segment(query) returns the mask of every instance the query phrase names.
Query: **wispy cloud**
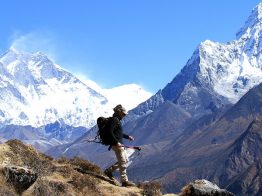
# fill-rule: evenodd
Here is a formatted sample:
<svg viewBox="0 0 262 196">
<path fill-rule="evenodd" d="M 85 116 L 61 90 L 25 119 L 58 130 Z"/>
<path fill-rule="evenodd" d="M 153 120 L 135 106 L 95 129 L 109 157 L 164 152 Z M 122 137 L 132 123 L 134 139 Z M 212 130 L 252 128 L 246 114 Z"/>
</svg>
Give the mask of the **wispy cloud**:
<svg viewBox="0 0 262 196">
<path fill-rule="evenodd" d="M 81 73 L 77 73 L 75 74 L 78 79 L 79 79 L 85 84 L 98 92 L 102 93 L 100 92 L 102 92 L 102 87 L 94 81 L 90 79 L 85 75 Z"/>
<path fill-rule="evenodd" d="M 18 50 L 29 52 L 35 52 L 40 51 L 44 53 L 50 58 L 54 60 L 58 59 L 58 51 L 54 34 L 48 31 L 44 30 L 40 31 L 40 30 L 36 31 L 35 31 L 24 34 L 22 34 L 18 32 L 13 33 L 13 34 L 10 39 L 11 44 L 10 45 L 10 46 L 15 48 Z"/>
<path fill-rule="evenodd" d="M 94 81 L 94 85 L 91 80 L 89 82 L 89 76 L 88 78 L 87 73 L 83 73 L 82 69 L 86 66 L 76 61 L 70 62 L 66 62 L 63 57 L 67 51 L 65 51 L 63 47 L 59 44 L 59 37 L 56 36 L 56 34 L 50 31 L 46 30 L 35 30 L 27 33 L 22 33 L 18 31 L 15 32 L 10 36 L 9 41 L 9 46 L 14 48 L 18 50 L 19 51 L 23 51 L 33 53 L 40 51 L 46 55 L 56 63 L 57 63 L 66 70 L 72 73 L 78 77 L 85 82 L 88 82 L 89 84 L 93 84 L 94 87 L 100 88 Z"/>
<path fill-rule="evenodd" d="M 133 109 L 134 108 L 139 104 L 145 101 L 151 97 L 152 93 L 145 90 L 140 86 L 136 84 L 129 84 L 123 85 L 113 88 L 107 89 L 103 88 L 100 86 L 95 82 L 89 79 L 84 75 L 80 73 L 76 75 L 81 81 L 89 87 L 96 91 L 107 98 L 112 105 L 114 105 L 121 104 L 125 106 L 127 110 Z"/>
</svg>

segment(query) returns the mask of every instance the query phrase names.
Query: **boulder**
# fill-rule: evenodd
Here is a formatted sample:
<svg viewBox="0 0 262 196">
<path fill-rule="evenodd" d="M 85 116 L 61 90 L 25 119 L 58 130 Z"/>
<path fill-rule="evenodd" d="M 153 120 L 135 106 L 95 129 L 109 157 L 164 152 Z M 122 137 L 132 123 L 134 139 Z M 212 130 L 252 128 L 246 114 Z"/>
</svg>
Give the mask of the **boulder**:
<svg viewBox="0 0 262 196">
<path fill-rule="evenodd" d="M 187 185 L 183 188 L 181 193 L 178 195 L 183 196 L 234 196 L 234 194 L 224 189 L 220 189 L 217 185 L 209 181 L 203 179 L 201 180 L 195 180 L 195 182 Z"/>
<path fill-rule="evenodd" d="M 30 169 L 18 166 L 13 166 L 7 165 L 9 166 L 2 166 L 0 169 L 0 170 L 8 183 L 13 186 L 15 190 L 19 193 L 21 193 L 27 189 L 35 182 L 37 178 L 37 174 Z"/>
</svg>

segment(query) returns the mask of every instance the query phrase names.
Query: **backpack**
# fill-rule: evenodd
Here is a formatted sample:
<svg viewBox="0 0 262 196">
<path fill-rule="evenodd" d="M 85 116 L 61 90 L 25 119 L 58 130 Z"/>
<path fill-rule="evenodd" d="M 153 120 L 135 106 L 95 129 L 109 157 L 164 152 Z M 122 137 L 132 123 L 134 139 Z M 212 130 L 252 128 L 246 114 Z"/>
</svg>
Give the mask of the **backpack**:
<svg viewBox="0 0 262 196">
<path fill-rule="evenodd" d="M 98 119 L 97 117 L 97 122 L 98 130 L 97 135 L 100 141 L 103 145 L 110 145 L 112 140 L 111 141 L 111 136 L 108 129 L 109 129 L 110 123 L 110 118 L 112 117 L 107 118 L 103 117 L 99 117 Z"/>
</svg>

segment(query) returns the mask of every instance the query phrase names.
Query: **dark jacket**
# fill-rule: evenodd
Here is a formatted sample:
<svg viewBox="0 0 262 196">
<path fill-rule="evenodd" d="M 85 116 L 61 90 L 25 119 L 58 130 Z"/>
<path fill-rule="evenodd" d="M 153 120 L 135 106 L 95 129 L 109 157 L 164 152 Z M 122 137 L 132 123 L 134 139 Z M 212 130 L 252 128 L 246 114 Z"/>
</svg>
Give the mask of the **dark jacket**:
<svg viewBox="0 0 262 196">
<path fill-rule="evenodd" d="M 118 142 L 122 144 L 123 142 L 123 138 L 128 139 L 129 139 L 129 135 L 128 135 L 124 133 L 123 134 L 123 130 L 120 120 L 116 117 L 112 117 L 110 118 L 109 119 L 109 130 L 111 138 L 111 145 L 116 145 Z"/>
</svg>

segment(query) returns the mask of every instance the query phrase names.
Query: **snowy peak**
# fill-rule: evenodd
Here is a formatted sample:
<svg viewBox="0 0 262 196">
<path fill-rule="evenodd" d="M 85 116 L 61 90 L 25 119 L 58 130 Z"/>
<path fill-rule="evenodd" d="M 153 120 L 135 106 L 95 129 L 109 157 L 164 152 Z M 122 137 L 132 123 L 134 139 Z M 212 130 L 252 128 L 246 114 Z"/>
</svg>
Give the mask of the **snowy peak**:
<svg viewBox="0 0 262 196">
<path fill-rule="evenodd" d="M 261 30 L 262 16 L 262 3 L 259 3 L 252 11 L 250 15 L 245 23 L 245 25 L 236 33 L 237 39 L 244 38 L 248 37 L 252 32 L 259 30 L 259 31 Z"/>
<path fill-rule="evenodd" d="M 258 19 L 261 19 L 262 17 L 262 3 L 259 3 L 253 10 L 252 12 L 254 12 L 255 9 L 257 16 Z"/>
<path fill-rule="evenodd" d="M 228 99 L 230 103 L 235 103 L 250 89 L 255 85 L 259 84 L 262 80 L 262 40 L 261 36 L 262 34 L 262 3 L 259 3 L 252 11 L 244 27 L 242 27 L 238 34 L 238 39 L 224 44 L 207 40 L 201 43 L 193 55 L 194 56 L 198 55 L 200 59 L 198 63 L 193 63 L 189 61 L 186 66 L 195 66 L 199 71 L 196 75 L 197 81 L 206 87 L 212 90 L 219 95 Z"/>
<path fill-rule="evenodd" d="M 233 41 L 229 43 L 225 44 L 210 41 L 206 41 L 200 44 L 199 48 L 199 52 L 200 60 L 199 67 L 200 71 L 197 76 L 199 80 L 220 95 L 227 98 L 231 103 L 235 103 L 250 89 L 255 85 L 262 82 L 262 68 L 261 53 L 262 47 L 259 45 L 250 45 L 250 41 L 251 43 L 261 41 L 251 38 L 244 41 L 243 40 Z"/>
<path fill-rule="evenodd" d="M 7 53 L 5 53 L 0 57 L 2 62 L 5 64 L 7 64 L 7 62 L 15 61 L 18 57 L 20 54 L 15 48 L 12 47 L 10 48 L 5 52 Z"/>
<path fill-rule="evenodd" d="M 165 101 L 168 100 L 179 105 L 184 109 L 192 114 L 201 114 L 215 110 L 226 104 L 234 104 L 247 92 L 253 87 L 261 83 L 262 81 L 262 3 L 260 3 L 252 12 L 245 25 L 238 34 L 239 38 L 227 43 L 220 43 L 207 40 L 200 43 L 188 61 L 179 74 L 159 92 L 148 100 L 133 110 L 134 118 L 146 114 L 151 111 L 153 111 Z"/>
<path fill-rule="evenodd" d="M 21 52 L 12 47 L 0 58 L 0 61 L 8 72 L 15 77 L 13 78 L 15 79 L 21 77 L 27 77 L 30 75 L 36 80 L 55 78 L 61 79 L 61 68 L 53 62 L 47 56 L 40 52 L 35 53 L 33 54 L 25 52 Z M 33 74 L 28 74 L 31 72 Z"/>
<path fill-rule="evenodd" d="M 112 108 L 107 99 L 103 96 L 87 86 L 70 73 L 64 70 L 59 66 L 54 63 L 46 56 L 40 52 L 32 54 L 18 51 L 12 48 L 0 57 L 0 69 L 1 73 L 0 78 L 0 123 L 3 125 L 13 124 L 18 125 L 30 125 L 36 127 L 52 123 L 62 118 L 67 125 L 89 127 L 93 126 L 98 116 L 103 115 L 110 115 Z"/>
</svg>

